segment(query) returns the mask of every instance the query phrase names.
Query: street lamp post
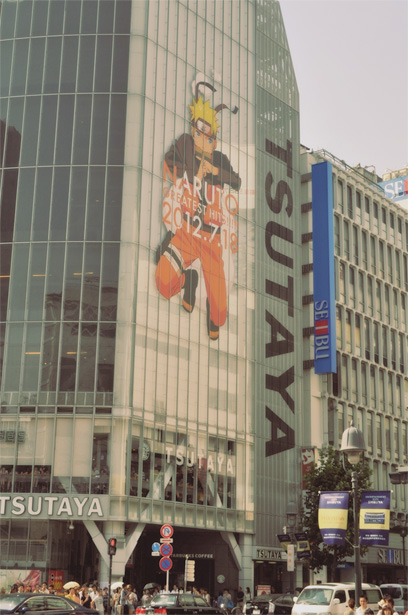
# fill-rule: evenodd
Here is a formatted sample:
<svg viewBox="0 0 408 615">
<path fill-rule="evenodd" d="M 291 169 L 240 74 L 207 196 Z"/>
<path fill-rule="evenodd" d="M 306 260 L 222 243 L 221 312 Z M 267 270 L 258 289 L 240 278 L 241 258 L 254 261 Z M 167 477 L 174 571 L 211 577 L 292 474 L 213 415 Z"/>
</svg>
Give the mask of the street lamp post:
<svg viewBox="0 0 408 615">
<path fill-rule="evenodd" d="M 292 532 L 296 531 L 297 515 L 297 508 L 295 502 L 289 502 L 286 514 L 287 531 L 292 541 Z M 289 571 L 290 579 L 290 592 L 294 595 L 295 589 L 296 561 L 293 556 L 294 562 L 294 570 Z M 294 545 L 289 545 L 292 549 L 292 555 L 295 556 Z"/>
<path fill-rule="evenodd" d="M 354 468 L 351 475 L 352 481 L 353 503 L 354 527 L 354 541 L 355 579 L 355 600 L 357 606 L 361 593 L 361 572 L 360 549 L 359 526 L 358 488 L 358 476 L 357 472 Z M 343 432 L 341 446 L 341 451 L 347 455 L 349 463 L 354 467 L 360 460 L 360 456 L 366 449 L 363 433 L 353 425 L 352 421 L 350 427 Z"/>
</svg>

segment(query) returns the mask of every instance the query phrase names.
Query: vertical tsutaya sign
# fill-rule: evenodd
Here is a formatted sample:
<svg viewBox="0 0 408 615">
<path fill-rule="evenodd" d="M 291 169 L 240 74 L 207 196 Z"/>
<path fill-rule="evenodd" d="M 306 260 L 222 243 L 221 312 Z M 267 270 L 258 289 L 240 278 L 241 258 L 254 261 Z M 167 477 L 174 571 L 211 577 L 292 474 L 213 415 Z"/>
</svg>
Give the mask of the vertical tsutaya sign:
<svg viewBox="0 0 408 615">
<path fill-rule="evenodd" d="M 319 374 L 328 373 L 336 373 L 336 344 L 335 321 L 335 291 L 333 213 L 332 168 L 332 164 L 326 161 L 312 166 L 312 197 L 313 219 L 313 264 L 314 286 L 314 351 L 315 373 Z"/>
<path fill-rule="evenodd" d="M 270 271 L 280 279 L 285 278 L 286 285 L 269 278 L 264 281 L 267 295 L 285 301 L 288 319 L 280 320 L 266 309 L 265 316 L 268 332 L 265 345 L 265 358 L 288 356 L 294 354 L 294 336 L 293 332 L 294 322 L 294 259 L 286 254 L 293 244 L 293 231 L 289 226 L 293 223 L 289 222 L 293 212 L 293 193 L 290 185 L 293 181 L 292 150 L 292 142 L 287 140 L 285 149 L 266 138 L 265 143 L 266 153 L 284 163 L 286 174 L 284 178 L 280 175 L 276 187 L 273 186 L 275 179 L 270 171 L 265 177 L 265 198 L 273 219 L 266 223 L 265 232 L 265 240 L 266 250 L 273 266 Z M 294 448 L 295 444 L 295 431 L 270 408 L 265 406 L 266 418 L 270 422 L 271 438 L 266 444 L 266 457 Z M 275 367 L 274 374 L 266 374 L 266 389 L 280 396 L 291 413 L 295 413 L 295 402 L 289 390 L 295 379 L 294 363 L 285 370 L 282 369 L 283 361 L 277 366 L 280 372 L 277 376 Z"/>
<path fill-rule="evenodd" d="M 364 491 L 361 496 L 360 519 L 360 540 L 361 544 L 372 545 L 387 546 L 389 538 L 390 516 L 390 491 Z"/>
<path fill-rule="evenodd" d="M 324 543 L 330 545 L 344 545 L 347 526 L 349 492 L 321 492 L 319 502 L 318 523 Z"/>
</svg>

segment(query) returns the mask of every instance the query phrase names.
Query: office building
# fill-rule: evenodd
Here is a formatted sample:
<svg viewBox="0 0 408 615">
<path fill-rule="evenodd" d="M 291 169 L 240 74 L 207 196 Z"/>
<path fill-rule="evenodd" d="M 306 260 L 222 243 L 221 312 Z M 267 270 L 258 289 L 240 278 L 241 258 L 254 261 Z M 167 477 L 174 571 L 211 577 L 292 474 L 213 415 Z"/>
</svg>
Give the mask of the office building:
<svg viewBox="0 0 408 615">
<path fill-rule="evenodd" d="M 301 155 L 303 264 L 304 340 L 304 376 L 305 398 L 309 401 L 302 416 L 305 451 L 304 459 L 314 459 L 316 450 L 329 444 L 340 451 L 342 433 L 352 422 L 363 431 L 367 448 L 365 457 L 372 470 L 372 490 L 377 491 L 391 490 L 391 529 L 388 548 L 370 546 L 362 560 L 363 580 L 370 582 L 394 582 L 404 577 L 403 541 L 399 530 L 407 525 L 408 485 L 391 485 L 389 475 L 396 467 L 407 465 L 408 444 L 408 213 L 404 207 L 387 197 L 379 177 L 371 169 L 353 168 L 325 150 L 313 152 L 303 146 Z M 312 221 L 312 195 L 314 209 L 317 205 L 312 183 L 322 181 L 312 171 L 318 167 L 324 167 L 328 178 L 326 192 L 332 217 L 333 292 L 335 315 L 335 366 L 333 371 L 318 368 L 318 364 L 327 360 L 319 355 L 322 335 L 317 336 L 316 323 L 327 322 L 327 312 L 323 319 L 316 314 L 316 294 L 313 282 L 313 274 L 322 241 Z M 338 570 L 340 580 L 354 580 L 354 569 L 351 561 Z M 330 334 L 325 330 L 323 340 Z"/>
<path fill-rule="evenodd" d="M 106 541 L 115 536 L 118 550 L 112 560 L 112 580 L 123 578 L 141 588 L 148 580 L 165 584 L 167 566 L 170 584 L 183 584 L 185 555 L 196 559 L 195 582 L 216 594 L 225 587 L 273 585 L 279 592 L 289 584 L 283 552 L 276 537 L 286 522 L 286 514 L 300 507 L 300 433 L 302 402 L 302 337 L 300 172 L 298 92 L 279 3 L 272 0 L 213 1 L 175 0 L 4 0 L 1 17 L 1 128 L 2 132 L 1 289 L 1 542 L 3 586 L 10 578 L 51 580 L 57 586 L 70 579 L 108 581 L 110 564 Z M 152 551 L 164 524 L 173 527 L 173 555 L 161 568 Z"/>
</svg>

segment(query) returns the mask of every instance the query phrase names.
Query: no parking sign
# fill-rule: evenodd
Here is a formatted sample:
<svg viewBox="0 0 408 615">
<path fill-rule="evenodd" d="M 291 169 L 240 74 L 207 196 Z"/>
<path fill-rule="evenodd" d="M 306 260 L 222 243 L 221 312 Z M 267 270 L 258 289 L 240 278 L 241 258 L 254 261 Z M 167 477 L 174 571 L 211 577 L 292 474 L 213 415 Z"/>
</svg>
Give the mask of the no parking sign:
<svg viewBox="0 0 408 615">
<path fill-rule="evenodd" d="M 168 557 L 162 557 L 159 562 L 159 565 L 160 569 L 166 572 L 167 572 L 171 569 L 173 564 L 172 560 Z"/>
</svg>

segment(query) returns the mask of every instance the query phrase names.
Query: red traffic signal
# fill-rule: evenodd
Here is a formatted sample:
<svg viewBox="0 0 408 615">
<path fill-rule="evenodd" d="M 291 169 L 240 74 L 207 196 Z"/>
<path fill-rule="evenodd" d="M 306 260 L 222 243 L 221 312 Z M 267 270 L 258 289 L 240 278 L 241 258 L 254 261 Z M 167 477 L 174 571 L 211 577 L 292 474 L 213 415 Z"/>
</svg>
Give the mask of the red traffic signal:
<svg viewBox="0 0 408 615">
<path fill-rule="evenodd" d="M 110 538 L 108 542 L 108 555 L 112 556 L 116 554 L 117 543 L 117 539 L 115 538 Z"/>
</svg>

